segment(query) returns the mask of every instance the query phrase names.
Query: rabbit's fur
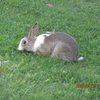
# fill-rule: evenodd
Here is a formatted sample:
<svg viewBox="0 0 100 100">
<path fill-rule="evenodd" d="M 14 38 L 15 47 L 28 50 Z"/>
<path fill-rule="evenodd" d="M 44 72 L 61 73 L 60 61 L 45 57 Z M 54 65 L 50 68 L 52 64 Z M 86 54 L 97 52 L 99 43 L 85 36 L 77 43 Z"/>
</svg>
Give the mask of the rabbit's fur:
<svg viewBox="0 0 100 100">
<path fill-rule="evenodd" d="M 18 48 L 18 50 L 22 51 L 22 50 L 26 49 L 27 51 L 31 51 L 37 53 L 35 54 L 47 55 L 51 55 L 51 57 L 55 57 L 66 61 L 71 62 L 81 60 L 84 58 L 82 57 L 79 58 L 79 46 L 75 39 L 69 35 L 65 33 L 59 32 L 52 32 L 49 34 L 44 34 L 40 35 L 37 37 L 35 37 L 38 31 L 38 24 L 36 23 L 30 30 L 30 31 L 27 37 L 23 38 L 20 42 Z"/>
</svg>

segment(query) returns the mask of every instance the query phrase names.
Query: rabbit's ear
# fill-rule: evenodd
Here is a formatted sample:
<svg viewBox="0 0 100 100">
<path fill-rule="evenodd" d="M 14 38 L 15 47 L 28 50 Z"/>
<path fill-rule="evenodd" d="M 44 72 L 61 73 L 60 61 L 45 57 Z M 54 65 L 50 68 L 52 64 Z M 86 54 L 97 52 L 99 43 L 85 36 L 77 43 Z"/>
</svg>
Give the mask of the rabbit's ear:
<svg viewBox="0 0 100 100">
<path fill-rule="evenodd" d="M 37 34 L 38 30 L 38 24 L 36 23 L 30 30 L 29 35 L 28 33 L 28 37 L 33 37 Z"/>
</svg>

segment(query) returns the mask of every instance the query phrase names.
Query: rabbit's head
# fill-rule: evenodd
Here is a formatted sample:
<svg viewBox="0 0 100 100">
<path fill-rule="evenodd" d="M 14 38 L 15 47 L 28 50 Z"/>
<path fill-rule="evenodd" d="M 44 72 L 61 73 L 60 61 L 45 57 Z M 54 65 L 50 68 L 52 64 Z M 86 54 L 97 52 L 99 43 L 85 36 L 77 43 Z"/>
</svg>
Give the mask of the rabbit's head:
<svg viewBox="0 0 100 100">
<path fill-rule="evenodd" d="M 28 51 L 31 51 L 34 45 L 36 39 L 35 35 L 36 36 L 38 29 L 38 24 L 36 23 L 30 30 L 30 31 L 27 37 L 26 37 L 22 39 L 21 40 L 19 44 L 18 49 L 19 51 L 23 51 L 24 49 Z"/>
</svg>

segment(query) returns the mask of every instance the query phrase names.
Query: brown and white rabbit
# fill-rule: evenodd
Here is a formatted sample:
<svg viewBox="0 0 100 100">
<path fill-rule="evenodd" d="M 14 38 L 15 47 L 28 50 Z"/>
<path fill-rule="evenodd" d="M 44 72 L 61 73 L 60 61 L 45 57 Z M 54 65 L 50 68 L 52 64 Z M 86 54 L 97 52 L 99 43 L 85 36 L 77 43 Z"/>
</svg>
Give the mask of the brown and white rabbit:
<svg viewBox="0 0 100 100">
<path fill-rule="evenodd" d="M 70 62 L 78 61 L 83 59 L 83 57 L 79 57 L 79 46 L 75 39 L 69 35 L 65 33 L 59 32 L 52 32 L 49 34 L 42 34 L 37 37 L 36 36 L 36 35 L 38 31 L 38 24 L 36 23 L 30 30 L 30 31 L 27 37 L 26 37 L 22 39 L 21 40 L 18 47 L 18 50 L 21 51 L 25 49 L 25 50 L 35 52 L 36 54 L 47 55 L 51 55 L 49 56 L 57 58 Z"/>
</svg>

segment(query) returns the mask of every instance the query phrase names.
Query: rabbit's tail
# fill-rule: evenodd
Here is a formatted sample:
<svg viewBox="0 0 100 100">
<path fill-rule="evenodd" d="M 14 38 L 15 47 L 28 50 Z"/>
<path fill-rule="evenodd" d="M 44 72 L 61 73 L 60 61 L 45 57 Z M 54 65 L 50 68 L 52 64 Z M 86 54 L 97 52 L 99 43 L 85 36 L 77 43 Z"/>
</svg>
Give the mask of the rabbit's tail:
<svg viewBox="0 0 100 100">
<path fill-rule="evenodd" d="M 85 58 L 83 57 L 79 57 L 77 61 L 83 60 Z"/>
</svg>

